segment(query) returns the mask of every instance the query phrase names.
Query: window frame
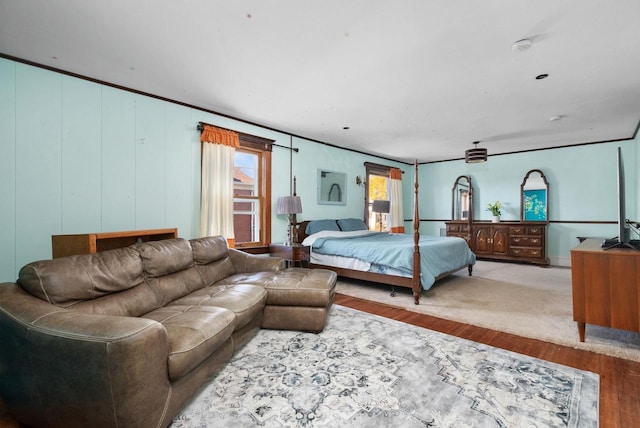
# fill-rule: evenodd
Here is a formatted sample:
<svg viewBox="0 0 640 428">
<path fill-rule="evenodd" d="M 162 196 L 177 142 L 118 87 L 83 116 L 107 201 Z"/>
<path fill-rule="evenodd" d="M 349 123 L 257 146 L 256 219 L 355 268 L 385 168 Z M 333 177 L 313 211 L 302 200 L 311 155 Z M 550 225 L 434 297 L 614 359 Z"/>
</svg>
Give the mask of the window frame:
<svg viewBox="0 0 640 428">
<path fill-rule="evenodd" d="M 258 155 L 258 197 L 252 198 L 258 201 L 260 209 L 259 220 L 261 225 L 258 241 L 243 243 L 235 242 L 235 247 L 242 250 L 251 249 L 268 248 L 271 240 L 271 173 L 272 145 L 274 140 L 243 133 L 238 133 L 240 146 L 237 150 Z M 234 200 L 236 196 L 247 199 L 246 195 L 236 195 L 234 190 Z"/>
<path fill-rule="evenodd" d="M 368 162 L 365 163 L 365 193 L 364 218 L 365 224 L 369 225 L 369 218 L 370 214 L 372 214 L 371 210 L 372 206 L 372 201 L 369 200 L 369 193 L 370 175 L 381 176 L 387 178 L 387 185 L 389 185 L 391 167 L 383 165 L 376 164 Z"/>
</svg>

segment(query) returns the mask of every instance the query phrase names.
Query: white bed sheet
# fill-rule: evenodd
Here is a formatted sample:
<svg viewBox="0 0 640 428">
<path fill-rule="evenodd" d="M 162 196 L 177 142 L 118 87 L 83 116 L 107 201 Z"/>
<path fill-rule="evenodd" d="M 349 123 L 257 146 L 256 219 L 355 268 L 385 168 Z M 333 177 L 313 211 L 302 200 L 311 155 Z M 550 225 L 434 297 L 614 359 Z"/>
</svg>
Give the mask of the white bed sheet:
<svg viewBox="0 0 640 428">
<path fill-rule="evenodd" d="M 332 255 L 327 255 L 315 253 L 311 250 L 310 259 L 310 263 L 349 269 L 361 271 L 367 271 L 371 268 L 371 263 L 358 259 Z"/>
</svg>

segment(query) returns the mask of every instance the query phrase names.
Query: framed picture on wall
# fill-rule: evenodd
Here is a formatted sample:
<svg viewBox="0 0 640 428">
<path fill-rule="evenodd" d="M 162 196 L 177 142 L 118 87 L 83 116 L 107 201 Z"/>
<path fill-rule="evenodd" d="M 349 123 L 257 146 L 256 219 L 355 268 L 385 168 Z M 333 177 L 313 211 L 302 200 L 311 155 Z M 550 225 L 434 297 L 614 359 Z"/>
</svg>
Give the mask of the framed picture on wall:
<svg viewBox="0 0 640 428">
<path fill-rule="evenodd" d="M 523 195 L 524 207 L 524 221 L 547 221 L 547 189 L 536 189 L 534 190 L 524 190 Z"/>
</svg>

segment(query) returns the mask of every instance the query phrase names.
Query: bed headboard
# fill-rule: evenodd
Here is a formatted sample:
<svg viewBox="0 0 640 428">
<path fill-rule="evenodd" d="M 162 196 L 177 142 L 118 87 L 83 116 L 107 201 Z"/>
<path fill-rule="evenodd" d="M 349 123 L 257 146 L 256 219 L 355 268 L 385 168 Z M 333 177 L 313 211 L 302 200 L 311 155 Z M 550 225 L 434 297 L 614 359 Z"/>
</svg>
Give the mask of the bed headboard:
<svg viewBox="0 0 640 428">
<path fill-rule="evenodd" d="M 322 231 L 343 231 L 345 232 L 363 230 L 369 230 L 364 220 L 356 218 L 342 218 L 340 219 L 333 219 L 311 220 L 296 223 L 294 227 L 294 242 L 298 243 L 302 243 L 307 236 Z"/>
<path fill-rule="evenodd" d="M 294 227 L 294 242 L 299 244 L 303 242 L 303 241 L 308 235 L 306 232 L 306 228 L 310 221 L 306 220 L 308 221 L 303 221 L 295 224 Z"/>
<path fill-rule="evenodd" d="M 312 234 L 321 230 L 340 230 L 340 220 L 334 219 L 325 219 L 321 220 L 309 220 L 294 224 L 294 243 L 302 243 L 306 237 L 310 235 L 307 229 L 310 223 L 313 222 L 314 224 Z M 364 225 L 364 222 L 361 223 Z"/>
</svg>

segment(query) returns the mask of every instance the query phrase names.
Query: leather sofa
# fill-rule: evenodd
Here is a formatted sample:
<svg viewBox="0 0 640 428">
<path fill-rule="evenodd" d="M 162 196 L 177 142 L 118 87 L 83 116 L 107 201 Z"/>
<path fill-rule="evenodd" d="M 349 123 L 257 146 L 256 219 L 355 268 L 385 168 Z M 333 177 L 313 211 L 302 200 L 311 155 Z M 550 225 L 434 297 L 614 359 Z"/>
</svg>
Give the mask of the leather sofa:
<svg viewBox="0 0 640 428">
<path fill-rule="evenodd" d="M 10 414 L 22 424 L 37 427 L 166 427 L 189 400 L 261 327 L 319 332 L 323 329 L 333 297 L 336 274 L 327 270 L 295 268 L 285 269 L 281 259 L 248 254 L 228 247 L 222 237 L 207 237 L 193 240 L 177 239 L 149 242 L 115 250 L 30 263 L 21 269 L 17 282 L 0 284 L 0 394 Z"/>
</svg>

